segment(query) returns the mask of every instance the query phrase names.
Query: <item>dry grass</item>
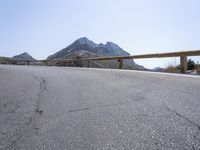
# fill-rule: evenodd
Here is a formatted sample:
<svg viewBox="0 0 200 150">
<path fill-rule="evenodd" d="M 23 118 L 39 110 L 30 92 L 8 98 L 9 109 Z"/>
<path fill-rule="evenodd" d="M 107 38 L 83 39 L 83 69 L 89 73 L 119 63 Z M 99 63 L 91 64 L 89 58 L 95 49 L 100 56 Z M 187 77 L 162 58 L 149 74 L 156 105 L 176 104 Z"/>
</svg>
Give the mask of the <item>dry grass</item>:
<svg viewBox="0 0 200 150">
<path fill-rule="evenodd" d="M 177 66 L 168 65 L 170 66 L 166 67 L 165 72 L 172 73 L 180 73 L 180 71 Z"/>
</svg>

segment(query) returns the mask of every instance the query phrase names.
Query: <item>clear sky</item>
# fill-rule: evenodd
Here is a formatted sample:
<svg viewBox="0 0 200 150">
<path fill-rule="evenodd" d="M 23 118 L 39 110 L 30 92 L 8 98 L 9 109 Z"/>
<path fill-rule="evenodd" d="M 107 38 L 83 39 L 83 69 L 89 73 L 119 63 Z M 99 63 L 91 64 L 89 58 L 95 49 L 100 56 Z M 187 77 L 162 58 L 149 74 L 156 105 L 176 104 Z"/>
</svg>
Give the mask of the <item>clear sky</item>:
<svg viewBox="0 0 200 150">
<path fill-rule="evenodd" d="M 133 55 L 138 54 L 185 50 L 200 49 L 200 0 L 0 0 L 0 56 L 12 56 L 26 51 L 27 52 L 37 59 L 44 59 L 49 55 L 67 46 L 80 37 L 85 36 L 97 43 L 104 43 L 107 41 L 112 41 Z M 172 59 L 145 59 L 135 62 L 150 68 L 158 66 L 164 67 L 168 64 L 178 62 L 178 58 L 174 58 Z M 196 57 L 195 59 L 200 61 L 200 57 Z"/>
</svg>

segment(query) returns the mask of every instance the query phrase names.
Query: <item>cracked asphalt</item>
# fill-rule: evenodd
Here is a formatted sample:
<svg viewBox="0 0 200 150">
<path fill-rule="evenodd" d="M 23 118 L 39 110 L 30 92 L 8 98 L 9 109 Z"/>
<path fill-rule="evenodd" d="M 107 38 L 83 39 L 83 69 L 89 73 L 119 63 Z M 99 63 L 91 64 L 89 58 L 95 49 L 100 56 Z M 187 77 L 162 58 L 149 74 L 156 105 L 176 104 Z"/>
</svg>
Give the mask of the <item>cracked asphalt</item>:
<svg viewBox="0 0 200 150">
<path fill-rule="evenodd" d="M 200 77 L 190 76 L 185 76 L 151 73 L 136 71 L 129 71 L 102 69 L 72 68 L 56 67 L 16 66 L 0 65 L 0 150 L 17 150 L 19 149 L 30 150 L 100 150 L 104 149 L 109 150 L 159 149 L 168 150 L 172 149 L 189 150 L 200 150 Z"/>
</svg>

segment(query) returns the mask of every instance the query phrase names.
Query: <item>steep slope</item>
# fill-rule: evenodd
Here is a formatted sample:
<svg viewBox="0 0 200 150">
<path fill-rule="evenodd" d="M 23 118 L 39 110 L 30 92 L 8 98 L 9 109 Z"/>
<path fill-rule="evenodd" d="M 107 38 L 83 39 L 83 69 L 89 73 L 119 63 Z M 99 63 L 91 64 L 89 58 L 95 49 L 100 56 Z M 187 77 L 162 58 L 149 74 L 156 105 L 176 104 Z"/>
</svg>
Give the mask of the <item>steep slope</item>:
<svg viewBox="0 0 200 150">
<path fill-rule="evenodd" d="M 11 57 L 16 60 L 29 60 L 34 61 L 35 60 L 31 55 L 26 52 L 23 53 L 15 56 Z"/>
<path fill-rule="evenodd" d="M 125 51 L 116 44 L 112 42 L 107 42 L 105 45 L 101 43 L 102 44 L 98 44 L 95 48 L 96 52 L 103 55 L 116 56 L 123 56 L 130 55 L 129 53 Z"/>
<path fill-rule="evenodd" d="M 84 50 L 95 53 L 95 49 L 96 45 L 95 43 L 89 40 L 85 37 L 84 37 L 82 38 L 81 38 L 77 40 L 65 48 L 48 57 L 48 59 L 54 59 L 63 58 L 70 53 L 77 51 Z"/>
</svg>

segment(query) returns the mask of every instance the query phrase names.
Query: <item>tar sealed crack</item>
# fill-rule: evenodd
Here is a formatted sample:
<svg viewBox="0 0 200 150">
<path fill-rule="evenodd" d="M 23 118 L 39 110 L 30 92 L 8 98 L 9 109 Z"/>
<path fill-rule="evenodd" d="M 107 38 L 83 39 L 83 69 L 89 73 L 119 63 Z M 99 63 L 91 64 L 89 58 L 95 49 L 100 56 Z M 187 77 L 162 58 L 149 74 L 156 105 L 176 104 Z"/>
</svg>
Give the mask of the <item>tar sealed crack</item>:
<svg viewBox="0 0 200 150">
<path fill-rule="evenodd" d="M 4 149 L 17 149 L 17 143 L 21 143 L 21 142 L 23 139 L 28 137 L 31 132 L 32 132 L 32 135 L 38 135 L 40 129 L 38 124 L 39 120 L 38 120 L 43 113 L 43 111 L 41 108 L 41 102 L 45 95 L 45 92 L 47 92 L 47 82 L 43 77 L 39 78 L 35 76 L 34 75 L 34 79 L 36 79 L 39 83 L 39 93 L 38 91 L 36 102 L 34 111 L 32 115 L 28 118 L 27 119 L 25 123 L 20 126 L 19 127 L 19 128 L 15 130 L 13 135 L 9 140 L 8 139 L 9 143 Z M 7 103 L 0 106 L 0 110 L 4 109 L 6 108 L 8 104 Z M 17 105 L 16 105 L 12 112 L 19 106 Z"/>
<path fill-rule="evenodd" d="M 47 82 L 42 76 L 39 80 L 36 76 L 35 79 L 37 79 L 40 83 L 40 92 L 38 94 L 38 99 L 36 103 L 36 105 L 35 112 L 38 113 L 40 114 L 38 115 L 42 115 L 43 114 L 43 110 L 40 108 L 40 104 L 42 99 L 44 95 L 43 96 L 44 92 L 48 91 L 47 90 Z"/>
<path fill-rule="evenodd" d="M 43 110 L 39 110 L 39 108 L 36 108 L 35 112 L 39 113 L 41 116 L 43 112 Z"/>
<path fill-rule="evenodd" d="M 42 77 L 41 76 L 40 86 L 41 92 L 48 90 L 47 89 L 47 84 L 46 80 Z"/>
</svg>

